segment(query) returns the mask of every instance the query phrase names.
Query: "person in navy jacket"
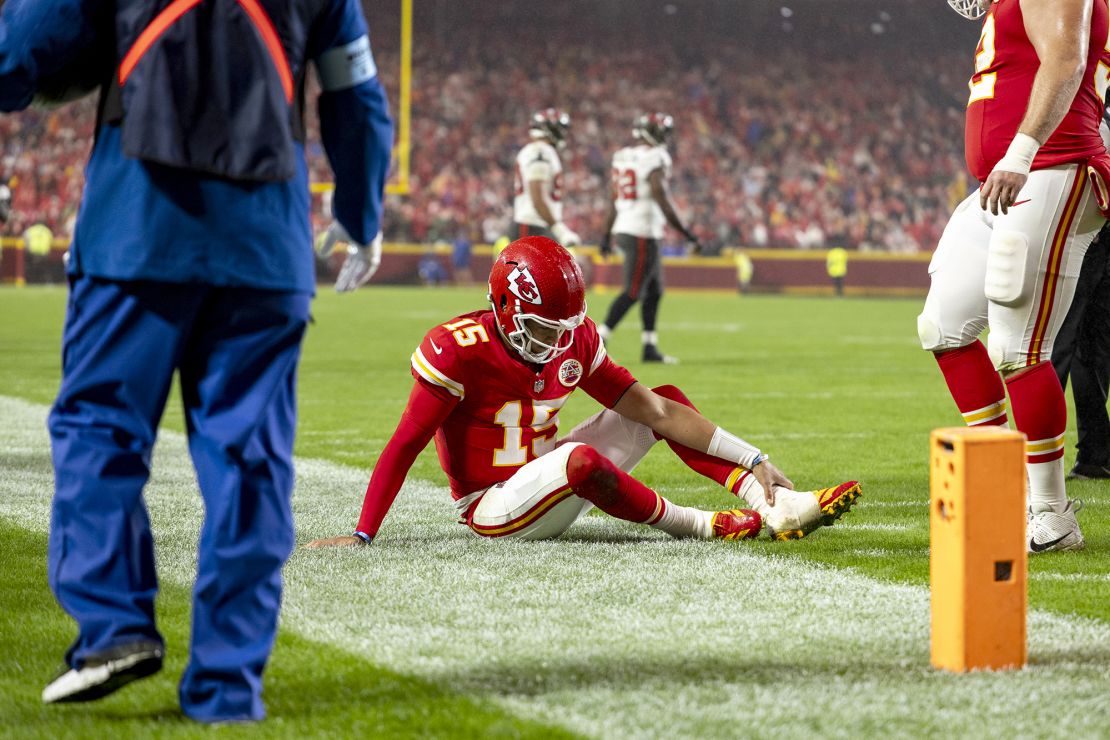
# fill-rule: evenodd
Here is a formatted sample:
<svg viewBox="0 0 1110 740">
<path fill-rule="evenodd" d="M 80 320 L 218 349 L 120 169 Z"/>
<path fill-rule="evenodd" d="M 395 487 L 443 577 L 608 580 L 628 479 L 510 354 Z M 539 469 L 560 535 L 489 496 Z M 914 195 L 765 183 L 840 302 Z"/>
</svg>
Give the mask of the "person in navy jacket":
<svg viewBox="0 0 1110 740">
<path fill-rule="evenodd" d="M 376 266 L 383 192 L 390 159 L 392 125 L 358 0 L 6 0 L 0 8 L 0 111 L 20 110 L 37 100 L 55 103 L 99 89 L 99 118 L 67 269 L 70 289 L 63 339 L 61 386 L 48 420 L 56 479 L 48 553 L 49 582 L 60 604 L 77 622 L 80 634 L 65 655 L 65 669 L 43 691 L 44 702 L 94 700 L 161 668 L 165 644 L 154 623 L 155 575 L 153 541 L 142 492 L 149 475 L 152 446 L 174 372 L 179 373 L 189 444 L 206 510 L 200 537 L 189 661 L 178 694 L 186 716 L 207 722 L 262 719 L 262 673 L 274 642 L 282 589 L 281 570 L 295 543 L 291 509 L 296 370 L 315 283 L 303 119 L 305 70 L 312 61 L 323 89 L 318 101 L 323 143 L 335 172 L 334 215 L 352 243 L 345 267 L 350 288 L 365 282 Z"/>
</svg>

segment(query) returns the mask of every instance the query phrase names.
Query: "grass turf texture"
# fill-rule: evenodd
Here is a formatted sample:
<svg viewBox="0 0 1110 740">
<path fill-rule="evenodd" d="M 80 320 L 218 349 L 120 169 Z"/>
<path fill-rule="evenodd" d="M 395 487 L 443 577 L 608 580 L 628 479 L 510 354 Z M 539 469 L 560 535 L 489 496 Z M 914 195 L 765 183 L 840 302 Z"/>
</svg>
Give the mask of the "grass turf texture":
<svg viewBox="0 0 1110 740">
<path fill-rule="evenodd" d="M 58 649 L 74 632 L 72 621 L 58 609 L 45 584 L 45 534 L 27 532 L 0 519 L 0 556 L 4 565 L 4 596 L 0 602 L 0 736 L 11 737 L 179 737 L 207 736 L 211 732 L 183 717 L 176 700 L 176 683 L 184 669 L 189 620 L 189 591 L 183 585 L 164 585 L 158 604 L 159 625 L 172 648 L 163 671 L 97 703 L 45 706 L 38 700 L 43 683 L 60 667 Z M 400 737 L 425 737 L 450 731 L 464 737 L 560 737 L 570 733 L 521 720 L 508 713 L 421 680 L 368 665 L 357 656 L 285 630 L 279 637 L 267 675 L 265 696 L 272 719 L 264 725 L 232 725 L 221 728 L 221 737 L 272 735 L 299 737 L 336 733 Z"/>
<path fill-rule="evenodd" d="M 716 421 L 763 446 L 801 488 L 857 477 L 864 482 L 865 498 L 838 526 L 796 543 L 678 543 L 595 515 L 559 543 L 503 547 L 469 539 L 451 520 L 433 452 L 423 454 L 373 550 L 319 555 L 297 552 L 286 573 L 290 584 L 285 629 L 266 682 L 272 721 L 258 731 L 300 733 L 340 729 L 377 711 L 364 692 L 386 697 L 404 719 L 380 731 L 449 734 L 492 723 L 510 733 L 536 730 L 526 717 L 589 734 L 734 734 L 750 714 L 762 717 L 757 732 L 772 734 L 891 732 L 911 735 L 1008 726 L 1020 734 L 1044 731 L 1022 697 L 1059 695 L 1087 714 L 1079 730 L 1107 726 L 1108 710 L 1091 696 L 1110 663 L 1105 644 L 1110 598 L 1110 488 L 1094 481 L 1071 484 L 1070 493 L 1088 501 L 1081 518 L 1089 545 L 1086 553 L 1040 556 L 1030 560 L 1031 670 L 1007 676 L 946 677 L 927 670 L 928 430 L 959 421 L 933 362 L 915 346 L 916 301 L 846 300 L 683 294 L 665 298 L 660 346 L 683 360 L 678 367 L 641 366 L 635 314 L 619 328 L 610 348 L 645 384 L 675 383 Z M 298 490 L 299 541 L 349 530 L 357 514 L 366 470 L 389 436 L 411 384 L 407 356 L 428 327 L 483 304 L 481 289 L 374 289 L 343 297 L 321 293 L 301 370 L 299 456 L 363 469 L 306 466 L 320 480 Z M 34 703 L 72 631 L 43 586 L 44 518 L 3 509 L 12 535 L 31 556 L 16 560 L 20 589 L 2 589 L 0 610 L 30 615 L 31 632 L 4 627 L 0 654 L 20 656 L 0 694 L 0 716 L 16 711 L 16 728 L 48 734 L 160 706 L 127 729 L 186 731 L 170 713 L 179 661 L 161 675 L 90 708 L 56 711 Z M 1 290 L 0 393 L 45 405 L 54 395 L 64 292 L 57 289 Z M 172 656 L 184 653 L 188 573 L 189 531 L 156 516 L 155 526 L 171 553 L 159 562 L 173 574 L 160 602 Z M 636 474 L 675 501 L 715 508 L 731 502 L 662 449 L 650 454 Z M 4 456 L 5 476 L 35 466 L 48 475 L 46 449 Z M 176 496 L 195 503 L 180 447 L 155 472 L 177 465 Z M 591 399 L 579 393 L 564 411 L 563 429 L 597 409 Z M 816 696 L 847 691 L 847 712 L 831 711 Z M 181 430 L 181 415 L 173 400 L 164 427 Z M 593 296 L 591 314 L 600 319 L 611 297 Z M 530 650 L 525 626 L 544 637 L 544 645 Z M 420 708 L 424 699 L 449 708 L 440 716 Z M 854 592 L 871 593 L 871 604 L 853 602 Z"/>
</svg>

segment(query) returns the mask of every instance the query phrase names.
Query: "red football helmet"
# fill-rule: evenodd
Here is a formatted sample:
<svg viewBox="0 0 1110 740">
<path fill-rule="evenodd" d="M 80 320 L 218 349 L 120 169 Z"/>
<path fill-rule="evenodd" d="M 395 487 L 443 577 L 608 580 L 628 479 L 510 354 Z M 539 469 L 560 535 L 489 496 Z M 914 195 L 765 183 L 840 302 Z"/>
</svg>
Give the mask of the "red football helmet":
<svg viewBox="0 0 1110 740">
<path fill-rule="evenodd" d="M 544 364 L 567 351 L 573 343 L 574 330 L 582 324 L 586 314 L 585 287 L 581 271 L 571 254 L 554 240 L 539 236 L 528 236 L 510 243 L 496 259 L 490 272 L 488 297 L 494 312 L 500 333 L 522 358 L 530 362 Z"/>
</svg>

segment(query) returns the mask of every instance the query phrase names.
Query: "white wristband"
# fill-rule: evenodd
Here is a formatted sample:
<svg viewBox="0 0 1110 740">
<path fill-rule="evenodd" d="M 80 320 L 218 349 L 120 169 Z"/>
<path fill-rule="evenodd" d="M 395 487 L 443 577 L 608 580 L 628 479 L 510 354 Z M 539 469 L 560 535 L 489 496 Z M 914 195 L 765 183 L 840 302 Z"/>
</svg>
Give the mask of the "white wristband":
<svg viewBox="0 0 1110 740">
<path fill-rule="evenodd" d="M 711 438 L 707 451 L 709 455 L 736 462 L 743 467 L 750 469 L 760 462 L 765 458 L 759 449 L 736 436 L 718 427 Z"/>
<path fill-rule="evenodd" d="M 348 44 L 331 48 L 315 60 L 320 85 L 323 91 L 337 91 L 354 87 L 378 75 L 368 36 L 364 35 Z"/>
<path fill-rule="evenodd" d="M 1021 174 L 1028 175 L 1033 161 L 1041 145 L 1035 138 L 1019 132 L 1014 137 L 1004 157 L 995 165 L 994 169 Z"/>
</svg>

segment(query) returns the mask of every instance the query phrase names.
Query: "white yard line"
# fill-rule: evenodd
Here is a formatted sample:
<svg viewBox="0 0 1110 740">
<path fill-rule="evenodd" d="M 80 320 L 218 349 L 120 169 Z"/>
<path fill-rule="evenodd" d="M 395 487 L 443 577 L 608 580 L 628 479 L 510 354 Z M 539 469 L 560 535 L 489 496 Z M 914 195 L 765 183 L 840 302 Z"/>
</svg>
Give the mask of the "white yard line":
<svg viewBox="0 0 1110 740">
<path fill-rule="evenodd" d="M 904 524 L 869 522 L 856 522 L 848 520 L 838 523 L 837 526 L 843 529 L 859 531 L 884 531 L 888 532 L 901 531 L 908 531 L 911 529 L 910 525 Z"/>
<path fill-rule="evenodd" d="M 1087 582 L 1092 583 L 1098 582 L 1110 583 L 1110 573 L 1101 572 L 1083 573 L 1043 573 L 1030 573 L 1029 579 L 1035 581 Z"/>
<path fill-rule="evenodd" d="M 921 508 L 927 511 L 930 505 L 928 498 L 921 498 L 923 499 L 899 500 L 867 501 L 868 508 Z"/>
<path fill-rule="evenodd" d="M 1106 674 L 1110 668 L 1110 626 L 1103 622 L 1034 611 L 1030 620 L 1031 668 L 1020 672 L 951 676 L 929 670 L 929 602 L 927 589 L 883 582 L 850 572 L 756 552 L 738 543 L 675 542 L 648 530 L 601 517 L 589 517 L 558 541 L 532 544 L 477 540 L 453 522 L 447 492 L 439 486 L 416 482 L 406 485 L 373 548 L 327 552 L 297 550 L 287 568 L 283 628 L 337 646 L 372 663 L 495 702 L 517 714 L 599 737 L 812 736 L 965 734 L 1097 736 L 1110 726 Z M 0 515 L 36 532 L 47 528 L 51 483 L 44 407 L 0 396 Z M 147 497 L 157 537 L 160 575 L 180 585 L 191 581 L 200 506 L 182 435 L 162 432 Z M 350 531 L 358 512 L 367 472 L 318 460 L 299 460 L 295 505 L 300 541 Z"/>
</svg>

